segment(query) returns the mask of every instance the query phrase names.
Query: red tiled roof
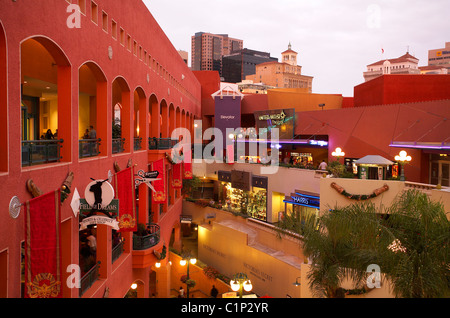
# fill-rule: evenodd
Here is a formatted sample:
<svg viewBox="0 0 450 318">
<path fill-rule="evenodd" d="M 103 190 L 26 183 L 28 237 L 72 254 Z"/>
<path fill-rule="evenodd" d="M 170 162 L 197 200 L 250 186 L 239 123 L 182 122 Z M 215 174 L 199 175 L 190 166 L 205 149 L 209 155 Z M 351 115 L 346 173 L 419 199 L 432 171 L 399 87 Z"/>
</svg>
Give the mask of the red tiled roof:
<svg viewBox="0 0 450 318">
<path fill-rule="evenodd" d="M 290 52 L 298 54 L 298 52 L 296 52 L 290 49 L 289 49 L 285 51 L 280 54 L 290 53 Z"/>
<path fill-rule="evenodd" d="M 406 62 L 410 61 L 410 59 L 416 60 L 417 62 L 420 60 L 415 57 L 411 55 L 408 53 L 406 53 L 406 54 L 398 58 L 381 60 L 377 62 L 367 65 L 368 66 L 383 65 L 383 64 L 386 60 L 393 64 L 399 63 Z"/>
</svg>

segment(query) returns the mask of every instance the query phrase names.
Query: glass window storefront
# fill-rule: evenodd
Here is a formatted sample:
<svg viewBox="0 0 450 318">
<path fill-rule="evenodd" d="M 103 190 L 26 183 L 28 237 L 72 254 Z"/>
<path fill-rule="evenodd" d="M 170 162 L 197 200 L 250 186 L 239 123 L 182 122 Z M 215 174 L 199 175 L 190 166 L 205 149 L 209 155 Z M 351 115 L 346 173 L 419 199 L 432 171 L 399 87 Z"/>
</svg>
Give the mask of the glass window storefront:
<svg viewBox="0 0 450 318">
<path fill-rule="evenodd" d="M 232 212 L 244 214 L 250 217 L 261 220 L 266 221 L 267 219 L 267 190 L 263 188 L 256 187 L 252 187 L 249 191 L 233 188 L 230 183 L 222 183 L 223 188 L 224 190 L 223 194 L 224 209 Z"/>
</svg>

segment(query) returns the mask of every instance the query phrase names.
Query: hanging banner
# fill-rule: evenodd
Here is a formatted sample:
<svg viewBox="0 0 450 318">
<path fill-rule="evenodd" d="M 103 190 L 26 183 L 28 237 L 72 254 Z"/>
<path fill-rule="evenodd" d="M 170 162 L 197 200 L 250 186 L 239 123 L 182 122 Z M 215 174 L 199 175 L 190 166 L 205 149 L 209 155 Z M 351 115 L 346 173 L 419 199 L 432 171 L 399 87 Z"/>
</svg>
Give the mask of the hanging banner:
<svg viewBox="0 0 450 318">
<path fill-rule="evenodd" d="M 192 167 L 192 155 L 190 151 L 186 153 L 184 159 L 185 157 L 184 164 L 184 171 L 183 178 L 186 179 L 191 179 L 193 178 Z"/>
<path fill-rule="evenodd" d="M 151 170 L 154 171 L 158 171 L 159 180 L 155 180 L 153 183 L 153 187 L 155 191 L 152 192 L 152 203 L 158 204 L 165 203 L 166 203 L 167 197 L 166 192 L 167 194 L 166 184 L 165 159 L 161 159 L 151 163 Z"/>
<path fill-rule="evenodd" d="M 135 200 L 135 189 L 134 170 L 134 166 L 128 168 L 118 172 L 114 175 L 115 189 L 115 194 L 120 203 L 119 214 L 118 218 L 119 226 L 121 232 L 137 231 L 136 209 Z"/>
<path fill-rule="evenodd" d="M 26 214 L 25 217 L 25 298 L 62 298 L 61 266 L 61 194 L 60 189 L 37 197 L 25 203 Z"/>
<path fill-rule="evenodd" d="M 181 189 L 182 187 L 182 164 L 180 163 L 176 163 L 178 164 L 173 165 L 172 187 L 175 189 Z"/>
</svg>

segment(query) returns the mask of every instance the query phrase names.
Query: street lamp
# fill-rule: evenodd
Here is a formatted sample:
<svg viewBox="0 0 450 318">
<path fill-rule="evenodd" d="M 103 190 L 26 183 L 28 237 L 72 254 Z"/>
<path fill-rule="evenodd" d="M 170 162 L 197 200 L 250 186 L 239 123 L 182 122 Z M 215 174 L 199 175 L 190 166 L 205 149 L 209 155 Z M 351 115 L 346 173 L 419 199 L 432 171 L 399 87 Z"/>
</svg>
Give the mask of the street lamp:
<svg viewBox="0 0 450 318">
<path fill-rule="evenodd" d="M 345 154 L 340 147 L 337 147 L 333 153 L 332 151 L 332 156 L 337 158 L 337 161 L 339 161 L 339 158 L 344 156 Z"/>
<path fill-rule="evenodd" d="M 195 257 L 191 257 L 190 255 L 187 255 L 180 260 L 180 264 L 181 266 L 185 266 L 187 263 L 187 277 L 186 279 L 187 291 L 186 295 L 188 299 L 189 297 L 189 286 L 188 282 L 190 278 L 189 275 L 189 264 L 196 264 L 197 260 Z"/>
<path fill-rule="evenodd" d="M 239 274 L 235 274 L 233 278 L 230 282 L 230 286 L 232 290 L 236 292 L 239 291 L 239 298 L 242 298 L 243 290 L 247 291 L 247 292 L 251 291 L 253 286 L 252 285 L 250 280 L 245 273 L 237 273 Z"/>
<path fill-rule="evenodd" d="M 407 152 L 403 150 L 398 153 L 400 154 L 395 156 L 395 160 L 400 162 L 401 168 L 401 172 L 400 181 L 405 181 L 404 171 L 404 167 L 405 162 L 408 162 L 412 160 L 411 156 L 407 155 Z"/>
</svg>

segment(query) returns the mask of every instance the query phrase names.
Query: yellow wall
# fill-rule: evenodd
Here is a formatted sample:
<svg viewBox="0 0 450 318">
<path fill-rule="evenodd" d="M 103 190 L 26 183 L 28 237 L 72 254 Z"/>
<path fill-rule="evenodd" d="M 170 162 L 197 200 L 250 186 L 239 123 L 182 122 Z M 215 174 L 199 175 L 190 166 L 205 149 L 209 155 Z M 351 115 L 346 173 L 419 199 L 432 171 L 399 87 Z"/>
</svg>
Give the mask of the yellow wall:
<svg viewBox="0 0 450 318">
<path fill-rule="evenodd" d="M 320 110 L 323 109 L 317 105 L 321 104 L 325 104 L 324 110 L 335 109 L 342 108 L 342 103 L 343 99 L 342 95 L 332 94 L 319 94 L 305 93 L 303 89 L 272 89 L 268 90 L 268 105 L 269 109 L 294 108 L 297 112 L 302 111 L 309 111 Z"/>
<path fill-rule="evenodd" d="M 86 129 L 89 129 L 90 121 L 90 96 L 85 94 L 80 94 L 79 97 L 79 129 L 78 135 L 79 133 L 79 139 L 81 139 L 84 134 Z"/>
</svg>

